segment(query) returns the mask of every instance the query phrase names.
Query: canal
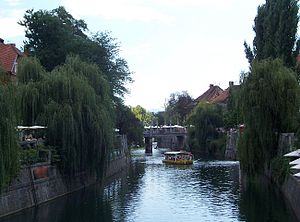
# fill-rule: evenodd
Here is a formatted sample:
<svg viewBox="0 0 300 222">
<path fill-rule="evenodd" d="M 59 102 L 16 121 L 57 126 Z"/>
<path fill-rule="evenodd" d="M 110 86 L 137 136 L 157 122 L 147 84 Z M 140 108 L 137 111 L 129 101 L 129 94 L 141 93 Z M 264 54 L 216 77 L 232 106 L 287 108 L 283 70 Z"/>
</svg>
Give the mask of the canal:
<svg viewBox="0 0 300 222">
<path fill-rule="evenodd" d="M 240 183 L 239 162 L 225 161 L 210 161 L 196 160 L 193 166 L 171 166 L 162 164 L 163 150 L 154 150 L 153 156 L 146 156 L 143 149 L 132 151 L 132 163 L 128 168 L 103 185 L 96 185 L 31 209 L 26 210 L 16 215 L 0 219 L 0 222 L 89 222 L 110 221 L 155 222 L 164 221 L 180 222 L 199 221 L 217 221 L 221 222 L 232 221 L 267 222 L 285 222 L 294 221 L 292 214 L 280 193 L 267 183 L 261 186 L 243 188 Z"/>
</svg>

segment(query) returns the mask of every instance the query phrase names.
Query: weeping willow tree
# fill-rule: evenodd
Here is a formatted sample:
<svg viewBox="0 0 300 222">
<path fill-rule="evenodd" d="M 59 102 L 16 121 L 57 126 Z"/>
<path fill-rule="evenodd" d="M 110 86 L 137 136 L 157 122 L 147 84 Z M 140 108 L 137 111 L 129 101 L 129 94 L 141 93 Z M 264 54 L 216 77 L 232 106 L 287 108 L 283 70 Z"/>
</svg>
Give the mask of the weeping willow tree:
<svg viewBox="0 0 300 222">
<path fill-rule="evenodd" d="M 278 149 L 278 142 L 280 133 L 287 132 L 293 132 L 295 129 L 296 118 L 299 107 L 299 86 L 295 77 L 295 73 L 290 69 L 285 67 L 282 61 L 278 59 L 274 60 L 269 59 L 258 61 L 254 60 L 251 71 L 248 76 L 244 81 L 241 91 L 241 107 L 246 127 L 245 131 L 239 142 L 239 156 L 242 168 L 248 175 L 255 175 L 264 173 L 269 169 L 271 159 L 277 155 Z"/>
<path fill-rule="evenodd" d="M 0 129 L 0 191 L 5 187 L 16 174 L 19 168 L 19 151 L 16 140 L 16 128 L 15 130 L 16 123 L 15 94 L 15 88 L 10 82 L 8 75 L 0 68 Z"/>
<path fill-rule="evenodd" d="M 190 116 L 189 115 L 188 123 L 194 126 L 189 129 L 189 145 L 194 152 L 209 153 L 213 154 L 211 149 L 214 145 L 216 141 L 222 136 L 217 132 L 216 128 L 221 127 L 223 124 L 222 113 L 222 109 L 219 105 L 207 103 L 200 103 L 194 110 Z"/>
<path fill-rule="evenodd" d="M 29 58 L 25 57 L 19 62 L 17 79 L 19 84 L 18 87 L 19 98 L 19 102 L 21 113 L 20 124 L 27 125 L 34 125 L 36 124 L 35 120 L 39 112 L 41 112 L 41 108 L 43 104 L 40 97 L 38 86 L 40 81 L 42 81 L 45 75 L 45 71 L 44 70 L 37 59 L 33 57 Z"/>
<path fill-rule="evenodd" d="M 113 110 L 109 85 L 98 67 L 81 61 L 78 57 L 68 57 L 65 64 L 55 69 L 51 72 L 47 73 L 31 57 L 24 60 L 18 74 L 22 80 L 20 85 L 21 115 L 26 124 L 40 124 L 48 126 L 48 132 L 47 136 L 48 144 L 54 147 L 61 158 L 61 166 L 64 171 L 70 175 L 72 175 L 78 172 L 87 171 L 100 175 L 103 171 L 104 162 L 108 152 L 112 145 L 113 139 Z M 37 73 L 33 73 L 29 74 L 30 70 Z"/>
</svg>

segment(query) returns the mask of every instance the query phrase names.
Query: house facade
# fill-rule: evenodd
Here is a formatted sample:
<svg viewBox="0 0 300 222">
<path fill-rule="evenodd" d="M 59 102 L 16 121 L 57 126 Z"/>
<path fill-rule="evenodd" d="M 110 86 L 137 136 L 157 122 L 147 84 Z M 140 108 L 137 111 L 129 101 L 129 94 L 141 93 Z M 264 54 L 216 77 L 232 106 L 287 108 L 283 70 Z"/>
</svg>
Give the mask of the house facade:
<svg viewBox="0 0 300 222">
<path fill-rule="evenodd" d="M 0 38 L 0 65 L 3 70 L 10 76 L 13 81 L 16 81 L 17 69 L 18 62 L 20 59 L 20 58 L 24 56 L 24 52 L 23 54 L 19 49 L 17 49 L 15 44 L 9 43 L 10 44 L 5 44 L 3 39 Z"/>
</svg>

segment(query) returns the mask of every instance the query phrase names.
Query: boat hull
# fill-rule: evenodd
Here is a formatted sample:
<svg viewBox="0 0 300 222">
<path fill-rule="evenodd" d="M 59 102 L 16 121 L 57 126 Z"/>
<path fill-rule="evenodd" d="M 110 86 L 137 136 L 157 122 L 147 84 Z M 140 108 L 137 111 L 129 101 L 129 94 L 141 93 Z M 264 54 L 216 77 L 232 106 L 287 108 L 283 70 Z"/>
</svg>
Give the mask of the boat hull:
<svg viewBox="0 0 300 222">
<path fill-rule="evenodd" d="M 163 163 L 177 165 L 189 165 L 193 164 L 193 160 L 163 160 Z"/>
</svg>

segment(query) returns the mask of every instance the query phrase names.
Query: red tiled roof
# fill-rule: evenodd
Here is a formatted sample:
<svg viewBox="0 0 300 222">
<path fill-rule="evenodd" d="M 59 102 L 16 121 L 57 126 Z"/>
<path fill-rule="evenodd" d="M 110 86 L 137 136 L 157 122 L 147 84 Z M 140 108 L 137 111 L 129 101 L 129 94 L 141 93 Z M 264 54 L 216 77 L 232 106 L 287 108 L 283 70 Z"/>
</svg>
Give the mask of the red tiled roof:
<svg viewBox="0 0 300 222">
<path fill-rule="evenodd" d="M 229 87 L 225 90 L 218 96 L 211 101 L 211 102 L 216 103 L 226 103 L 229 101 L 227 101 L 230 95 L 230 90 L 232 90 L 236 91 L 240 89 L 240 86 L 238 85 L 233 85 Z"/>
<path fill-rule="evenodd" d="M 202 102 L 210 102 L 212 101 L 221 94 L 223 93 L 223 90 L 218 86 L 211 85 L 209 89 L 200 96 L 195 100 L 197 103 Z"/>
<path fill-rule="evenodd" d="M 14 64 L 19 56 L 22 56 L 23 54 L 21 51 L 16 48 L 14 44 L 6 44 L 0 43 L 0 65 L 6 72 L 13 73 L 13 70 Z"/>
<path fill-rule="evenodd" d="M 217 103 L 222 103 L 226 102 L 227 98 L 228 100 L 229 94 L 229 88 L 228 88 L 225 90 L 218 96 L 213 99 L 212 102 Z"/>
</svg>

